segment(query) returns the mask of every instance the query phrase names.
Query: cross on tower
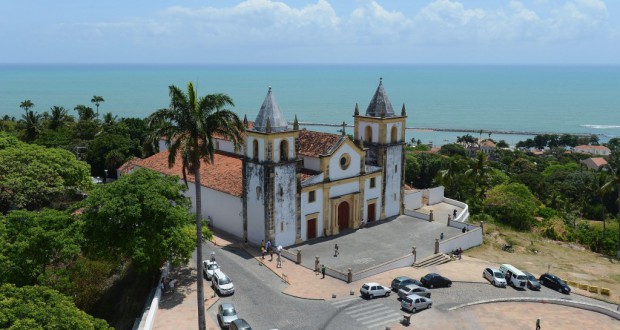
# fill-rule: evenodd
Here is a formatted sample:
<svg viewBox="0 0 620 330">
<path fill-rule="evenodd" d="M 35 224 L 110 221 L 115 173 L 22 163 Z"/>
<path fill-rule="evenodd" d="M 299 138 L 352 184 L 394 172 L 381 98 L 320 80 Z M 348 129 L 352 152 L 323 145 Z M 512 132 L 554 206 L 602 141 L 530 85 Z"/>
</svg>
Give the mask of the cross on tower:
<svg viewBox="0 0 620 330">
<path fill-rule="evenodd" d="M 343 120 L 342 127 L 342 131 L 341 129 L 342 135 L 343 136 L 347 135 L 346 134 L 345 130 L 346 128 L 346 124 Z"/>
</svg>

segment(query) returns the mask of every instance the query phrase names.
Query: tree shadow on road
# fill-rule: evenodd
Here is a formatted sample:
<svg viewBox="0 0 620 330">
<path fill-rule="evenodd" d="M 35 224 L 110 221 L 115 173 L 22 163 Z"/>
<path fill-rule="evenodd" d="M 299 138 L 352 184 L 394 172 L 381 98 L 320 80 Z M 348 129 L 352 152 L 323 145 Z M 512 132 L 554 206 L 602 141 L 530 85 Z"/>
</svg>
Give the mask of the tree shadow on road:
<svg viewBox="0 0 620 330">
<path fill-rule="evenodd" d="M 170 270 L 168 277 L 171 282 L 175 284 L 166 291 L 162 293 L 159 307 L 161 309 L 171 309 L 183 302 L 187 296 L 196 291 L 196 276 L 197 274 L 195 269 L 186 266 L 182 266 Z"/>
</svg>

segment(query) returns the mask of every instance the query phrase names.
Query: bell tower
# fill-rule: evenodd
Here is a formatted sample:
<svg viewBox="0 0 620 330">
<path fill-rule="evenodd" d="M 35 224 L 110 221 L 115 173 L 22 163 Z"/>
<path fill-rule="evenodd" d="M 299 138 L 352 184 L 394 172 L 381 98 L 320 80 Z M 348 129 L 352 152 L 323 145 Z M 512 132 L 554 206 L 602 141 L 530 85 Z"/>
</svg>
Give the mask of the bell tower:
<svg viewBox="0 0 620 330">
<path fill-rule="evenodd" d="M 367 108 L 365 115 L 360 115 L 358 105 L 355 106 L 354 119 L 354 135 L 355 141 L 359 146 L 363 146 L 366 152 L 366 165 L 382 167 L 381 210 L 381 219 L 402 214 L 403 202 L 405 139 L 406 111 L 404 103 L 400 116 L 395 113 L 382 82 L 381 77 L 378 87 Z"/>
</svg>

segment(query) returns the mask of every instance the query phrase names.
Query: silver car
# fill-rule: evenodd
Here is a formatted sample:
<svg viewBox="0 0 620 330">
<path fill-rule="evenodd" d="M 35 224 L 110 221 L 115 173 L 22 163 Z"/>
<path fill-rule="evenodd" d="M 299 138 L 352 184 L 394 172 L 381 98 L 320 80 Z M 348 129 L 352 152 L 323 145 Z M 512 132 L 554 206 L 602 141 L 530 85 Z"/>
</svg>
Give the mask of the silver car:
<svg viewBox="0 0 620 330">
<path fill-rule="evenodd" d="M 411 294 L 402 299 L 401 304 L 402 309 L 414 313 L 419 310 L 423 309 L 432 308 L 432 299 L 423 297 L 415 294 Z"/>
<path fill-rule="evenodd" d="M 203 260 L 203 272 L 207 279 L 209 280 L 212 278 L 213 274 L 216 270 L 220 268 L 216 261 L 207 260 Z"/>
<path fill-rule="evenodd" d="M 233 304 L 228 303 L 224 303 L 219 305 L 218 309 L 218 313 L 217 315 L 218 321 L 222 327 L 226 327 L 227 328 L 230 324 L 230 323 L 238 318 L 237 312 Z"/>
<path fill-rule="evenodd" d="M 506 287 L 507 283 L 503 273 L 500 270 L 492 268 L 486 268 L 483 272 L 483 277 L 484 277 L 491 282 L 494 286 L 499 287 Z"/>
<path fill-rule="evenodd" d="M 430 290 L 426 288 L 413 284 L 410 284 L 403 287 L 398 291 L 398 295 L 400 299 L 402 299 L 409 295 L 414 294 L 428 298 L 430 298 L 431 294 Z"/>
</svg>

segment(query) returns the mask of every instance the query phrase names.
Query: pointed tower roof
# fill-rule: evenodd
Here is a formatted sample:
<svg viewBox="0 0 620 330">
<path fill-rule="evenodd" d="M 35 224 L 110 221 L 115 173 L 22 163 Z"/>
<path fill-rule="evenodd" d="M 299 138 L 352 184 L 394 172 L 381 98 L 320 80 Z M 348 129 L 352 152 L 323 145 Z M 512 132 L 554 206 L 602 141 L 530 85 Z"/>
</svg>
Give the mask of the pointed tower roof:
<svg viewBox="0 0 620 330">
<path fill-rule="evenodd" d="M 262 132 L 266 132 L 268 122 L 270 127 L 270 132 L 280 132 L 288 130 L 288 124 L 281 111 L 277 103 L 274 95 L 270 86 L 268 92 L 254 123 L 254 130 Z"/>
<path fill-rule="evenodd" d="M 392 106 L 389 100 L 382 83 L 382 78 L 380 78 L 380 82 L 378 87 L 366 111 L 366 116 L 373 117 L 391 117 L 395 116 Z"/>
</svg>

